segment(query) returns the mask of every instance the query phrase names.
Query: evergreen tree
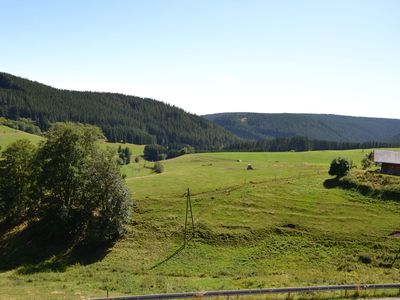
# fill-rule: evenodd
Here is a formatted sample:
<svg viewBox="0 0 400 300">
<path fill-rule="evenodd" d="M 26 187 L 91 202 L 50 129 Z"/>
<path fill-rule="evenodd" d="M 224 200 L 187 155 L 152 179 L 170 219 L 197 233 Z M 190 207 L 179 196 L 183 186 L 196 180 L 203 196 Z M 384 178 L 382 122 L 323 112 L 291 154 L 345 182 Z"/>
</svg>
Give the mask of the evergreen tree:
<svg viewBox="0 0 400 300">
<path fill-rule="evenodd" d="M 131 152 L 129 148 L 127 146 L 124 151 L 125 160 L 126 164 L 129 164 L 131 161 Z"/>
<path fill-rule="evenodd" d="M 167 149 L 164 147 L 160 145 L 154 144 L 150 145 L 145 146 L 144 151 L 144 158 L 149 161 L 157 161 L 165 159 L 167 154 Z"/>
</svg>

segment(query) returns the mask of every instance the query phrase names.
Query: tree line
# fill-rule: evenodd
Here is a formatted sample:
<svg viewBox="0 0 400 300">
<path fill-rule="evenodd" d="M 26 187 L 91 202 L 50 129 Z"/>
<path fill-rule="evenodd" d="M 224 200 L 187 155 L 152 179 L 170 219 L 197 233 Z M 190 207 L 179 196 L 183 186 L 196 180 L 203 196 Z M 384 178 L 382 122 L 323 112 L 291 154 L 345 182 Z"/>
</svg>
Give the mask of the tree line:
<svg viewBox="0 0 400 300">
<path fill-rule="evenodd" d="M 146 160 L 151 161 L 157 161 L 174 158 L 182 155 L 187 154 L 195 153 L 195 149 L 192 147 L 188 145 L 174 145 L 170 148 L 165 147 L 161 145 L 156 144 L 152 144 L 150 145 L 146 145 L 144 149 L 144 153 L 143 156 Z"/>
<path fill-rule="evenodd" d="M 399 144 L 393 144 L 381 142 L 367 142 L 361 143 L 341 142 L 317 140 L 314 140 L 307 137 L 290 137 L 286 138 L 268 139 L 257 141 L 244 141 L 232 144 L 223 148 L 223 151 L 253 152 L 270 152 L 299 151 L 326 150 L 341 150 L 360 149 L 383 148 L 399 147 Z"/>
<path fill-rule="evenodd" d="M 5 117 L 0 117 L 0 125 L 4 125 L 8 127 L 33 134 L 39 135 L 42 133 L 40 128 L 36 125 L 34 121 L 28 118 L 20 118 L 16 120 L 12 120 L 4 118 Z"/>
</svg>

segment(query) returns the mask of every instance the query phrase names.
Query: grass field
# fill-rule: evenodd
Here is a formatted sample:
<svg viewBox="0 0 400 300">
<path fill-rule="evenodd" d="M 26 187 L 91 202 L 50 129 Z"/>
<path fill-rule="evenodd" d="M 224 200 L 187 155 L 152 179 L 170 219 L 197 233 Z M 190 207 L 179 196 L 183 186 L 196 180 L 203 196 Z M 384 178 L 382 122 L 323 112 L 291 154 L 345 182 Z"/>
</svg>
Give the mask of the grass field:
<svg viewBox="0 0 400 300">
<path fill-rule="evenodd" d="M 400 260 L 395 259 L 400 250 L 400 239 L 389 235 L 400 228 L 400 205 L 394 201 L 383 201 L 366 197 L 354 191 L 324 187 L 330 160 L 339 155 L 349 157 L 359 164 L 366 150 L 291 153 L 208 153 L 187 155 L 163 162 L 166 172 L 157 175 L 144 167 L 144 162 L 124 167 L 128 185 L 133 195 L 135 207 L 132 221 L 125 237 L 108 249 L 92 249 L 89 255 L 67 259 L 69 249 L 42 249 L 40 244 L 21 244 L 18 250 L 10 252 L 13 233 L 6 233 L 0 241 L 1 260 L 0 265 L 0 299 L 76 299 L 87 296 L 105 296 L 107 288 L 111 295 L 203 290 L 317 285 L 322 284 L 399 282 L 400 274 Z M 195 236 L 185 248 L 181 248 L 185 214 L 185 194 L 187 187 L 191 189 L 195 227 Z M 254 170 L 245 170 L 248 163 L 253 164 Z M 17 263 L 10 262 L 17 257 Z"/>
<path fill-rule="evenodd" d="M 3 125 L 0 125 L 0 147 L 3 149 L 8 145 L 15 141 L 19 139 L 25 139 L 29 140 L 33 143 L 36 144 L 43 140 L 43 138 L 39 136 L 20 131 Z"/>
</svg>

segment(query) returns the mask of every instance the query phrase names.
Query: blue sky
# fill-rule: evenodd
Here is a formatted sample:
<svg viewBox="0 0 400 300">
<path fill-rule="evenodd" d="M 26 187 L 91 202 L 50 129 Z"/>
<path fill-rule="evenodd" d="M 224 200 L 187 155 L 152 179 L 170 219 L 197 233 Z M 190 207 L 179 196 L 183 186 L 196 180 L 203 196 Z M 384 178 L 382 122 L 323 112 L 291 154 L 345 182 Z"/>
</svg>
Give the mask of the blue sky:
<svg viewBox="0 0 400 300">
<path fill-rule="evenodd" d="M 266 112 L 274 113 L 285 112 L 330 113 L 349 115 L 400 118 L 400 1 L 362 1 L 342 0 L 298 1 L 211 0 L 192 1 L 76 0 L 60 1 L 0 0 L 0 16 L 3 26 L 0 48 L 0 71 L 39 81 L 58 88 L 117 92 L 153 98 L 175 105 L 196 114 L 237 111 Z"/>
</svg>

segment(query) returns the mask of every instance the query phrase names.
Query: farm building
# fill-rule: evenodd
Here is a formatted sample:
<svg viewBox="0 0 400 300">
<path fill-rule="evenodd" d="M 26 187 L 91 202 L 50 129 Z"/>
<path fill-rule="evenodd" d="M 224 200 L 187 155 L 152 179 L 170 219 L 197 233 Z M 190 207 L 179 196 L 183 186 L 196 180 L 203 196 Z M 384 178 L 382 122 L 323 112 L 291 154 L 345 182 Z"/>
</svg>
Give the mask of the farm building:
<svg viewBox="0 0 400 300">
<path fill-rule="evenodd" d="M 374 154 L 373 159 L 375 163 L 377 163 L 381 164 L 381 172 L 387 174 L 396 175 L 400 175 L 400 152 L 398 151 L 376 150 L 374 150 Z"/>
</svg>

